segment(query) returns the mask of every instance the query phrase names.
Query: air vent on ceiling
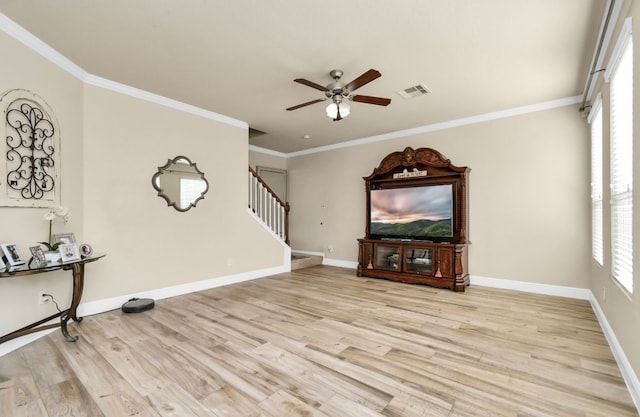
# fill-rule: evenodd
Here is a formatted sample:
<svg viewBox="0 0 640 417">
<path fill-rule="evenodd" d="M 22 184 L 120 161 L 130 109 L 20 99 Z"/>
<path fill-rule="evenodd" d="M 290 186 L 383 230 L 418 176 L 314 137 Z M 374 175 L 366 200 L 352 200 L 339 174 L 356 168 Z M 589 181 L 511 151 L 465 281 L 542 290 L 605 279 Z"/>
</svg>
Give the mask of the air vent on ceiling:
<svg viewBox="0 0 640 417">
<path fill-rule="evenodd" d="M 432 92 L 423 84 L 419 84 L 396 92 L 401 96 L 406 99 L 414 98 L 420 96 L 425 95 Z"/>
</svg>

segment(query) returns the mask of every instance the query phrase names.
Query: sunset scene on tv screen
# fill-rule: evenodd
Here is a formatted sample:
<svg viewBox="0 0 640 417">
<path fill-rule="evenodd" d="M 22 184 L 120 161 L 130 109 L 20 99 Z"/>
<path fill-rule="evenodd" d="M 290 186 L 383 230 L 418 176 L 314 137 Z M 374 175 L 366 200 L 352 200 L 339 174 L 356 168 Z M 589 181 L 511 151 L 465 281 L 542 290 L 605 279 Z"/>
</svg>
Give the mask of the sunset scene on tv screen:
<svg viewBox="0 0 640 417">
<path fill-rule="evenodd" d="M 452 188 L 450 184 L 443 185 L 377 190 L 371 191 L 371 224 L 370 233 L 375 234 L 394 236 L 452 236 L 452 224 L 451 220 L 453 215 Z"/>
</svg>

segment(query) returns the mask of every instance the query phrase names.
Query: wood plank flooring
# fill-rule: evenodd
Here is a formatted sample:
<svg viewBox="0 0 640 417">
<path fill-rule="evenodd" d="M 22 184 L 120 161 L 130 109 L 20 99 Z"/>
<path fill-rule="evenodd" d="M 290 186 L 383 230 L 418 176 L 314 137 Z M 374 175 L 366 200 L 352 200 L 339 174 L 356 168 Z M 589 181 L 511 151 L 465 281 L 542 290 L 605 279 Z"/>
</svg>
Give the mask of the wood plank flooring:
<svg viewBox="0 0 640 417">
<path fill-rule="evenodd" d="M 638 416 L 589 302 L 472 286 L 464 293 L 358 277 L 353 270 L 324 266 L 317 266 L 271 277 L 157 301 L 155 309 L 140 314 L 124 314 L 118 310 L 89 317 L 70 326 L 71 333 L 81 336 L 76 343 L 67 343 L 58 331 L 0 358 L 0 416 L 182 417 L 199 416 L 409 417 L 532 416 Z"/>
</svg>

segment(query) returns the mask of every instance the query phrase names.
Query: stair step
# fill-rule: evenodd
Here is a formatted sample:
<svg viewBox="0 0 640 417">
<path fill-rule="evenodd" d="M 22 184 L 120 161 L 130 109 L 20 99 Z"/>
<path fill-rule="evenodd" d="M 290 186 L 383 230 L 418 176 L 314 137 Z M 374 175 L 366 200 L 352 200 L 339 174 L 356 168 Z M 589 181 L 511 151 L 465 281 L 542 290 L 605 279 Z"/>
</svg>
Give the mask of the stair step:
<svg viewBox="0 0 640 417">
<path fill-rule="evenodd" d="M 292 253 L 291 258 L 291 270 L 300 269 L 322 264 L 323 258 L 322 256 L 296 253 Z"/>
</svg>

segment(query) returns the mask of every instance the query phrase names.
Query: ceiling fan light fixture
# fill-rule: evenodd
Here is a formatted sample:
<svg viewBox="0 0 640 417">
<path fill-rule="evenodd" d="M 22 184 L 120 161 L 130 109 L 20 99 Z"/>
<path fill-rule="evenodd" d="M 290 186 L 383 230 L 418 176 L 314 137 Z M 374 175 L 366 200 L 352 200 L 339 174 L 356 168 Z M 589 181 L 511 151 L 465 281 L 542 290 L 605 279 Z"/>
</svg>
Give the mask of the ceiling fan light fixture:
<svg viewBox="0 0 640 417">
<path fill-rule="evenodd" d="M 296 82 L 323 92 L 325 97 L 310 101 L 285 109 L 288 111 L 294 110 L 323 101 L 331 99 L 331 103 L 326 108 L 326 112 L 327 116 L 337 122 L 350 114 L 350 106 L 346 101 L 352 101 L 382 106 L 386 106 L 391 103 L 391 99 L 364 95 L 353 95 L 352 93 L 359 88 L 380 77 L 381 73 L 374 69 L 370 69 L 346 85 L 340 81 L 343 74 L 341 70 L 334 69 L 330 72 L 330 76 L 335 80 L 326 87 L 311 81 L 301 78 L 293 79 Z"/>
<path fill-rule="evenodd" d="M 347 117 L 350 113 L 350 106 L 347 102 L 341 101 L 343 102 L 335 103 L 335 102 L 328 105 L 326 109 L 327 116 L 332 119 L 337 119 L 338 115 L 338 107 L 340 111 L 340 117 L 343 118 Z"/>
</svg>

